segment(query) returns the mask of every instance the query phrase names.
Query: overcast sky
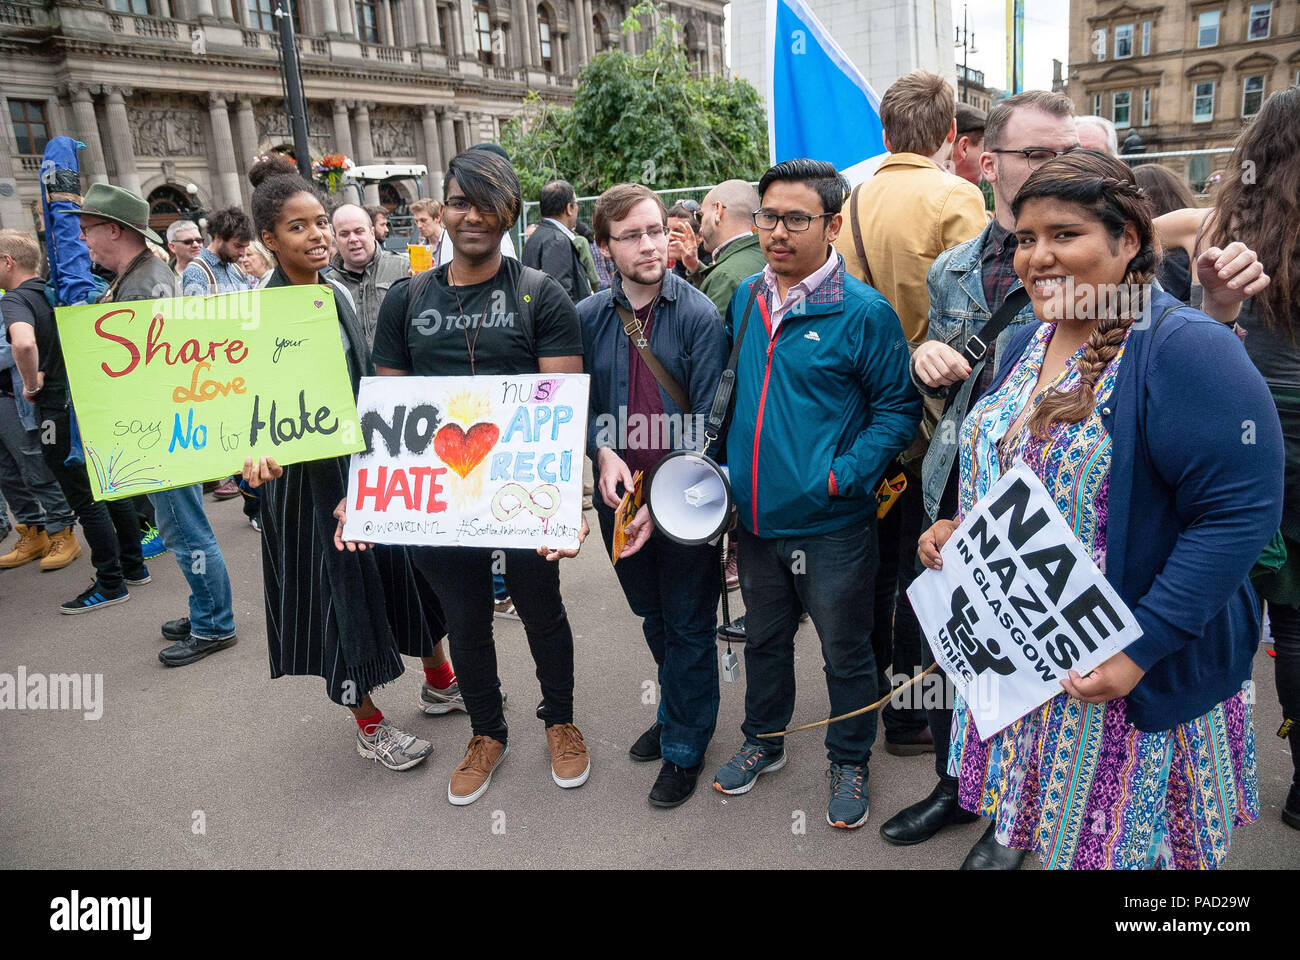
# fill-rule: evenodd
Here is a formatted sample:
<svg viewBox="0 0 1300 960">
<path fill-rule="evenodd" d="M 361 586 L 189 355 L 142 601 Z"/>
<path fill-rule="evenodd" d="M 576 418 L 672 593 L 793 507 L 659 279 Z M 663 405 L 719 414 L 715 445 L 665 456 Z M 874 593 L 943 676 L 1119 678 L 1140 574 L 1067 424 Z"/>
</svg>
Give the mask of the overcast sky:
<svg viewBox="0 0 1300 960">
<path fill-rule="evenodd" d="M 1026 52 L 1023 58 L 1025 89 L 1050 89 L 1052 78 L 1052 58 L 1060 59 L 1068 67 L 1069 7 L 1065 0 L 1025 0 L 1024 40 Z M 1006 13 L 1005 0 L 976 0 L 965 4 L 969 29 L 973 35 L 978 52 L 970 55 L 968 62 L 971 68 L 984 70 L 986 85 L 1006 89 Z M 956 26 L 962 25 L 963 3 L 959 0 L 952 0 L 953 21 Z M 955 47 L 956 62 L 961 63 L 962 50 Z"/>
</svg>

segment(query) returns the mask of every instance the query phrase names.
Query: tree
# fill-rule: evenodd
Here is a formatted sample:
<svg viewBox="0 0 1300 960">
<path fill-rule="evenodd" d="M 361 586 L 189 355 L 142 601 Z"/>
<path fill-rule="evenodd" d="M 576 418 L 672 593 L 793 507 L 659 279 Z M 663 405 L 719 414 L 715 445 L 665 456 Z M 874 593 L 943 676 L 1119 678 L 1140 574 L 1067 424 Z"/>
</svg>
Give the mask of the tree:
<svg viewBox="0 0 1300 960">
<path fill-rule="evenodd" d="M 750 84 L 736 76 L 693 77 L 674 19 L 664 14 L 660 5 L 648 0 L 633 8 L 623 23 L 624 32 L 642 30 L 640 18 L 650 16 L 655 22 L 655 37 L 645 54 L 632 55 L 620 49 L 599 53 L 580 72 L 573 107 L 557 107 L 530 91 L 524 102 L 524 110 L 503 128 L 502 141 L 518 172 L 525 199 L 535 199 L 546 181 L 566 178 L 581 196 L 596 194 L 617 182 L 636 181 L 658 189 L 715 184 L 728 178 L 757 179 L 768 165 L 765 114 L 758 94 Z"/>
</svg>

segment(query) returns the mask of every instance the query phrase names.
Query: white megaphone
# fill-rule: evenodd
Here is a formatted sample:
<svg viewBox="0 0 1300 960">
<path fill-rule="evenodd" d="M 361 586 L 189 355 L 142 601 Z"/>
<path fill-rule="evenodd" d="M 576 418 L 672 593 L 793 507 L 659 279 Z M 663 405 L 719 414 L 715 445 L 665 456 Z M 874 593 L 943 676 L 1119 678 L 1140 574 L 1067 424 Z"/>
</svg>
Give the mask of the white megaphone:
<svg viewBox="0 0 1300 960">
<path fill-rule="evenodd" d="M 647 481 L 645 499 L 656 528 L 675 542 L 686 545 L 696 545 L 712 541 L 727 527 L 733 503 L 727 468 L 719 465 L 704 453 L 680 449 L 660 459 L 650 471 Z"/>
</svg>

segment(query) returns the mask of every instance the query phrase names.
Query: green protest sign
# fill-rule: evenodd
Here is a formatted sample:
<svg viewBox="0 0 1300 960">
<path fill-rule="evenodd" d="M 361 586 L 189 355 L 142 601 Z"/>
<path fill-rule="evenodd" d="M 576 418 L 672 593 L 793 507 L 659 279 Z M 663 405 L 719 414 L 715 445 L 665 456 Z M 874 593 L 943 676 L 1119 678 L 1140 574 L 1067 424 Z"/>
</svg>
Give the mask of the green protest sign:
<svg viewBox="0 0 1300 960">
<path fill-rule="evenodd" d="M 58 308 L 56 316 L 89 475 L 97 499 L 117 499 L 240 473 L 246 457 L 271 457 L 283 464 L 347 455 L 363 448 L 332 290 L 323 284 L 200 296 Z"/>
</svg>

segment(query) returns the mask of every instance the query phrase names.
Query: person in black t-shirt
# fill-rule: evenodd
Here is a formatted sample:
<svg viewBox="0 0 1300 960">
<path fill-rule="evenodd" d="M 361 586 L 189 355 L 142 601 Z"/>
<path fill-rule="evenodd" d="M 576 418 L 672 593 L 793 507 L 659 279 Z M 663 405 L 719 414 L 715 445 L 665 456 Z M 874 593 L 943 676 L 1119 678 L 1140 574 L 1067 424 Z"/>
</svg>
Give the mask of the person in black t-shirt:
<svg viewBox="0 0 1300 960">
<path fill-rule="evenodd" d="M 429 274 L 395 283 L 380 310 L 372 356 L 380 376 L 510 375 L 536 373 L 582 373 L 582 335 L 577 315 L 564 290 L 553 280 L 500 255 L 500 238 L 515 222 L 521 209 L 520 183 L 508 160 L 493 151 L 470 149 L 453 158 L 447 169 L 442 222 L 453 243 L 454 258 Z M 464 759 L 451 775 L 447 798 L 454 805 L 467 805 L 483 795 L 508 746 L 493 638 L 493 553 L 488 548 L 434 547 L 412 549 L 412 558 L 436 590 L 445 615 L 452 655 L 474 732 Z M 558 568 L 547 561 L 578 552 L 507 550 L 504 575 L 529 641 L 543 695 L 537 716 L 545 722 L 554 780 L 561 788 L 578 787 L 587 780 L 590 765 L 587 750 L 573 720 L 573 636 L 560 594 Z M 412 303 L 411 287 L 420 289 Z"/>
</svg>

